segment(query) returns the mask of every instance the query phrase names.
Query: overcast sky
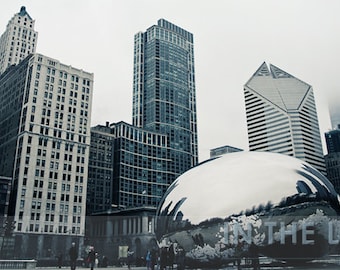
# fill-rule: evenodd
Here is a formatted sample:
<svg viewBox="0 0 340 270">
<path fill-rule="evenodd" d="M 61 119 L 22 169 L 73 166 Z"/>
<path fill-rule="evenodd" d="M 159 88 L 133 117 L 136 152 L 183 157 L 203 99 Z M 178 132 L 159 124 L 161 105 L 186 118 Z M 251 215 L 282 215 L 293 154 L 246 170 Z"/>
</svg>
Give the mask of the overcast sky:
<svg viewBox="0 0 340 270">
<path fill-rule="evenodd" d="M 39 32 L 37 52 L 56 59 L 63 63 L 94 73 L 94 94 L 91 126 L 112 122 L 125 121 L 131 124 L 132 112 L 133 46 L 134 34 L 156 24 L 158 19 L 163 18 L 193 33 L 195 58 L 199 149 L 200 161 L 207 159 L 211 148 L 228 145 L 248 150 L 243 86 L 264 61 L 272 64 L 313 86 L 319 119 L 321 136 L 324 144 L 324 133 L 331 128 L 328 110 L 328 99 L 333 99 L 339 91 L 340 65 L 340 1 L 336 0 L 323 1 L 301 0 L 268 1 L 254 0 L 244 1 L 238 0 L 75 0 L 3 0 L 0 7 L 0 33 L 4 31 L 8 22 L 21 6 L 26 6 L 26 10 L 35 21 L 35 30 Z"/>
</svg>

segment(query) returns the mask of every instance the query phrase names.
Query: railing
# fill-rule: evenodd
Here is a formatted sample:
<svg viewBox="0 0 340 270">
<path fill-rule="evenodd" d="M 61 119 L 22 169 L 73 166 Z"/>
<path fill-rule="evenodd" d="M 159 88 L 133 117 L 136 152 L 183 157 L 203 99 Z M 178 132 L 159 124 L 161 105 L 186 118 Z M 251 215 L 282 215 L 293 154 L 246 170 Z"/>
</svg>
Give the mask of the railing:
<svg viewBox="0 0 340 270">
<path fill-rule="evenodd" d="M 0 260 L 0 269 L 35 269 L 37 261 L 35 260 Z"/>
</svg>

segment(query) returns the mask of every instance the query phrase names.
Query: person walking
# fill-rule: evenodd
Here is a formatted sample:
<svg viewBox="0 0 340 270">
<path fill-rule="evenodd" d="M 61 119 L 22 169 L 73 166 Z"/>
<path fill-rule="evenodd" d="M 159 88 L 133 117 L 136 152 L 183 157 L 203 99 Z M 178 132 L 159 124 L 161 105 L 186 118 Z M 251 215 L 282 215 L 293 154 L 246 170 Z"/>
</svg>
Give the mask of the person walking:
<svg viewBox="0 0 340 270">
<path fill-rule="evenodd" d="M 56 256 L 57 260 L 58 268 L 61 268 L 62 266 L 62 258 L 63 256 L 61 252 Z"/>
<path fill-rule="evenodd" d="M 127 260 L 128 268 L 129 270 L 131 269 L 131 265 L 133 257 L 134 252 L 129 250 L 131 249 L 129 248 L 128 247 L 127 254 Z"/>
<path fill-rule="evenodd" d="M 96 257 L 96 252 L 94 251 L 94 247 L 92 246 L 91 245 L 90 250 L 88 254 L 87 260 L 89 264 L 89 266 L 91 269 L 91 270 L 95 269 L 94 268 Z"/>
<path fill-rule="evenodd" d="M 150 250 L 148 250 L 146 255 L 145 257 L 147 270 L 151 270 L 151 254 Z"/>
<path fill-rule="evenodd" d="M 74 242 L 73 241 L 71 248 L 70 247 L 69 252 L 70 262 L 71 270 L 75 270 L 76 269 L 76 265 L 78 254 L 77 249 Z"/>
</svg>

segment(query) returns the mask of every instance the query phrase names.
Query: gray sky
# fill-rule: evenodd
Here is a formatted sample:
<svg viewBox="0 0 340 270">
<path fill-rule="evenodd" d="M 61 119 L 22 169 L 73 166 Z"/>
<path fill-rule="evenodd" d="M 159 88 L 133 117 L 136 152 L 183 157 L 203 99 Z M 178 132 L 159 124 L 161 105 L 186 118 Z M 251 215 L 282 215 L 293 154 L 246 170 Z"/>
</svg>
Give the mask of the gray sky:
<svg viewBox="0 0 340 270">
<path fill-rule="evenodd" d="M 319 119 L 321 136 L 324 144 L 324 133 L 331 128 L 328 111 L 328 100 L 339 94 L 340 56 L 340 0 L 287 0 L 283 1 L 245 0 L 72 0 L 8 0 L 1 3 L 0 14 L 0 33 L 4 31 L 9 20 L 23 5 L 35 22 L 35 30 L 39 32 L 37 52 L 56 59 L 63 63 L 94 73 L 94 95 L 91 126 L 112 122 L 125 121 L 131 124 L 132 104 L 133 55 L 133 44 L 134 34 L 156 24 L 159 18 L 163 18 L 189 31 L 194 34 L 198 128 L 200 161 L 207 159 L 211 148 L 228 145 L 248 150 L 245 111 L 243 96 L 243 86 L 264 61 L 275 65 L 287 72 L 313 86 Z"/>
</svg>

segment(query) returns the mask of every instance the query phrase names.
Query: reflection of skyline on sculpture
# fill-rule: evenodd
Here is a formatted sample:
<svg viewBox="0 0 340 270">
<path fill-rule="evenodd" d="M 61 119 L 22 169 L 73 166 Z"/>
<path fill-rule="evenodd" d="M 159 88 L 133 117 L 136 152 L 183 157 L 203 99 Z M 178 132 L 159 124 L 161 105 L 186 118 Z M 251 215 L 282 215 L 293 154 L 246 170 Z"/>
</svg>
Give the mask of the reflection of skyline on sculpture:
<svg viewBox="0 0 340 270">
<path fill-rule="evenodd" d="M 222 264 L 235 257 L 234 234 L 233 229 L 225 230 L 237 224 L 244 229 L 250 224 L 252 228 L 252 243 L 258 247 L 262 255 L 275 258 L 299 257 L 316 258 L 327 254 L 329 241 L 326 222 L 333 221 L 337 224 L 336 216 L 340 209 L 338 196 L 329 181 L 320 173 L 306 163 L 294 158 L 278 154 L 259 152 L 241 152 L 226 155 L 206 162 L 181 175 L 168 190 L 158 211 L 156 234 L 162 245 L 175 242 L 184 248 L 189 264 L 197 265 L 212 264 Z M 281 242 L 280 227 L 282 221 L 286 228 L 297 228 L 297 240 L 301 241 L 304 230 L 314 221 L 315 229 L 312 236 L 314 243 L 307 245 L 301 242 L 289 247 Z M 278 224 L 272 227 L 274 243 L 268 242 L 268 224 Z M 242 242 L 247 242 L 244 234 Z M 290 237 L 286 235 L 288 243 Z"/>
</svg>

